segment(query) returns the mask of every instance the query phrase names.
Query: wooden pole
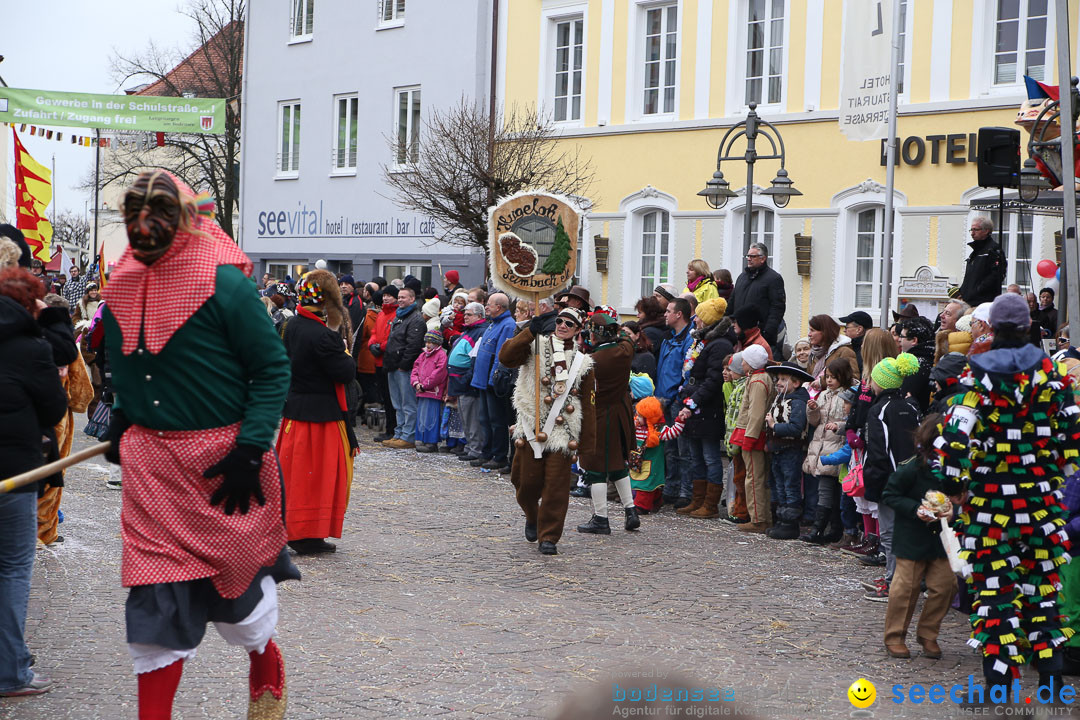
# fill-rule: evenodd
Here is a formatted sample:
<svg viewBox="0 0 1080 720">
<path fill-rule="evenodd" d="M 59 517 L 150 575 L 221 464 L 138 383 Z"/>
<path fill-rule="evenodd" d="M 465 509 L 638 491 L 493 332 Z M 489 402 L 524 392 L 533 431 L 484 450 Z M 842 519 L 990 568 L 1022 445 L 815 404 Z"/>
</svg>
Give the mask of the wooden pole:
<svg viewBox="0 0 1080 720">
<path fill-rule="evenodd" d="M 535 400 L 536 404 L 534 437 L 538 437 L 541 430 L 541 425 L 540 421 L 542 396 L 541 395 L 541 383 L 540 364 L 541 360 L 540 347 L 540 337 L 538 334 L 534 339 L 535 393 L 536 397 Z M 534 307 L 533 311 L 535 315 L 539 308 L 539 302 L 542 297 L 540 293 L 533 293 L 533 299 Z"/>
<path fill-rule="evenodd" d="M 101 442 L 61 459 L 7 479 L 0 482 L 0 494 L 7 493 L 45 478 L 74 465 L 106 452 L 111 446 L 111 442 Z"/>
</svg>

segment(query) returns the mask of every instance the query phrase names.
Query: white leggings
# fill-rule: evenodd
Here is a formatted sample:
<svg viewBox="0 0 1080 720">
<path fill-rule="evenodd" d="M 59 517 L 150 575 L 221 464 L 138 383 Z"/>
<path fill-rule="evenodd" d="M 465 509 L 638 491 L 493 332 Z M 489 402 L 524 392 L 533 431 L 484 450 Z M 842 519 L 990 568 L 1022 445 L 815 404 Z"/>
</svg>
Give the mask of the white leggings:
<svg viewBox="0 0 1080 720">
<path fill-rule="evenodd" d="M 259 583 L 264 596 L 249 615 L 238 623 L 213 622 L 220 636 L 229 644 L 243 646 L 247 652 L 263 652 L 267 644 L 274 635 L 278 618 L 278 606 L 275 580 L 268 575 Z M 177 650 L 151 644 L 129 643 L 129 652 L 132 658 L 136 674 L 142 674 L 166 667 L 179 660 L 188 660 L 196 655 L 196 648 Z"/>
</svg>

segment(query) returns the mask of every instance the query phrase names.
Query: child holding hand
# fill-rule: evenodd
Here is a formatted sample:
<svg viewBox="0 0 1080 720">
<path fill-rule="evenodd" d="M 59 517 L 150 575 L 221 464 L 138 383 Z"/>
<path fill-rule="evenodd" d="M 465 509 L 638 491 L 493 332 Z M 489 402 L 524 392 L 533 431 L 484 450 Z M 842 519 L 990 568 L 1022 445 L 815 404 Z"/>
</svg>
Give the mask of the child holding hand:
<svg viewBox="0 0 1080 720">
<path fill-rule="evenodd" d="M 429 330 L 424 337 L 425 347 L 415 362 L 410 377 L 411 384 L 417 395 L 416 439 L 417 451 L 423 453 L 437 452 L 440 435 L 443 406 L 448 380 L 447 355 L 442 347 L 443 337 L 440 332 Z"/>
<path fill-rule="evenodd" d="M 638 401 L 634 420 L 637 446 L 630 456 L 630 476 L 635 505 L 639 514 L 649 514 L 659 508 L 665 479 L 665 468 L 664 443 L 677 438 L 684 430 L 684 423 L 678 419 L 671 425 L 665 425 L 663 410 L 658 399 L 651 395 Z"/>
</svg>

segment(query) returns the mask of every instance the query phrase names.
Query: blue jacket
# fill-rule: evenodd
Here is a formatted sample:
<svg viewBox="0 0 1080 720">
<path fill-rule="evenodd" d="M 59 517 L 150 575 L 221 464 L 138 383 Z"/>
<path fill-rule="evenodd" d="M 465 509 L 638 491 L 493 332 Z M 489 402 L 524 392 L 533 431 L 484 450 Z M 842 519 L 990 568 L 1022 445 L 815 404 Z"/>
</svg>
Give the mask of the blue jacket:
<svg viewBox="0 0 1080 720">
<path fill-rule="evenodd" d="M 498 354 L 504 342 L 515 334 L 516 324 L 513 315 L 507 310 L 503 314 L 491 320 L 490 326 L 484 331 L 473 367 L 473 378 L 470 386 L 479 390 L 487 390 L 496 365 Z"/>
<path fill-rule="evenodd" d="M 840 449 L 833 453 L 819 457 L 819 460 L 822 465 L 844 465 L 849 463 L 852 455 L 852 447 L 846 442 Z"/>
<path fill-rule="evenodd" d="M 471 387 L 474 360 L 469 354 L 472 348 L 480 339 L 488 326 L 487 320 L 465 327 L 454 343 L 448 361 L 448 373 L 449 377 L 448 392 L 449 396 L 476 396 L 479 392 Z"/>
<path fill-rule="evenodd" d="M 692 326 L 688 324 L 680 334 L 675 335 L 673 329 L 671 336 L 663 340 L 660 351 L 657 372 L 657 384 L 655 396 L 663 400 L 673 400 L 677 394 L 682 383 L 682 368 L 686 349 L 692 340 L 690 332 Z"/>
</svg>

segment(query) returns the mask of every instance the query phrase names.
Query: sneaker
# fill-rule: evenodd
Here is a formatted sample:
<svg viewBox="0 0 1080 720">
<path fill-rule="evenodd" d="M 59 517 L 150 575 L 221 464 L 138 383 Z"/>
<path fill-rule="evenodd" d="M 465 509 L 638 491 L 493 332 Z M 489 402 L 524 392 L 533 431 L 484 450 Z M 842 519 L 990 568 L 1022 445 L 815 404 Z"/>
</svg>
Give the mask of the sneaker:
<svg viewBox="0 0 1080 720">
<path fill-rule="evenodd" d="M 393 438 L 393 434 L 389 433 L 381 433 L 373 437 L 373 442 L 378 443 L 382 443 Z"/>
<path fill-rule="evenodd" d="M 49 691 L 54 687 L 54 683 L 48 678 L 32 671 L 32 675 L 31 680 L 24 686 L 10 690 L 4 691 L 0 691 L 0 697 L 17 697 L 44 694 Z"/>
<path fill-rule="evenodd" d="M 105 484 L 108 489 L 118 490 L 122 490 L 122 481 L 119 479 L 108 479 Z"/>
<path fill-rule="evenodd" d="M 415 447 L 418 453 L 436 453 L 439 451 L 437 445 L 428 443 L 421 443 Z"/>
<path fill-rule="evenodd" d="M 510 475 L 512 471 L 510 465 L 505 465 L 498 470 L 500 475 Z"/>
<path fill-rule="evenodd" d="M 469 465 L 473 467 L 481 467 L 490 462 L 490 459 L 476 458 L 469 462 Z"/>
<path fill-rule="evenodd" d="M 471 455 L 463 451 L 459 456 L 458 454 L 458 460 L 464 462 L 471 462 L 478 459 L 478 456 Z"/>
<path fill-rule="evenodd" d="M 479 467 L 483 469 L 494 470 L 499 470 L 506 464 L 505 461 L 501 461 L 493 459 L 483 463 Z"/>
<path fill-rule="evenodd" d="M 877 553 L 861 557 L 859 561 L 862 565 L 870 567 L 884 567 L 886 564 L 886 555 L 882 552 L 877 552 Z"/>
<path fill-rule="evenodd" d="M 887 584 L 884 577 L 883 577 L 870 581 L 860 581 L 861 586 L 868 591 L 876 591 L 880 587 Z"/>
<path fill-rule="evenodd" d="M 437 450 L 440 454 L 448 454 L 453 453 L 453 448 L 443 445 L 441 446 L 436 446 Z"/>
<path fill-rule="evenodd" d="M 888 603 L 889 591 L 888 585 L 883 584 L 876 589 L 865 595 L 864 594 L 864 599 L 873 602 L 884 603 Z"/>
<path fill-rule="evenodd" d="M 50 546 L 58 544 L 63 544 L 64 542 L 64 536 L 60 535 L 57 535 L 53 542 L 47 544 Z"/>
</svg>

